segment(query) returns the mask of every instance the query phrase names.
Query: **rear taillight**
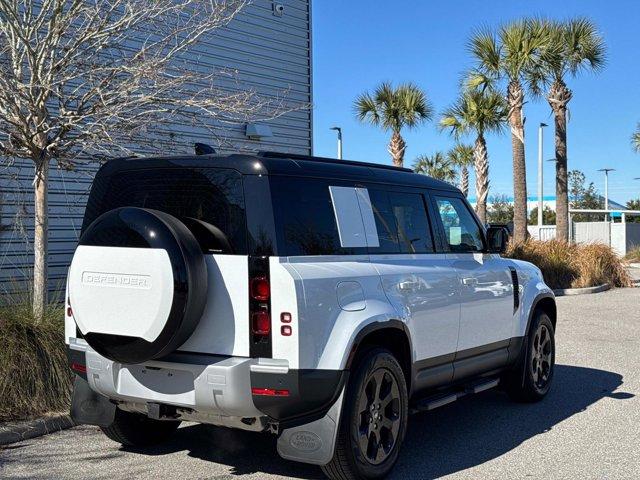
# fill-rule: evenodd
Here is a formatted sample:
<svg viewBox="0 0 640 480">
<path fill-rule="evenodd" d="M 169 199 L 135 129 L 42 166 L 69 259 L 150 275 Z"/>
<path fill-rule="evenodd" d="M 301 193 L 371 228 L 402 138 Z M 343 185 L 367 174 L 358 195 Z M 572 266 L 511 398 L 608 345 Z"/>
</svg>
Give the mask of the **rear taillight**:
<svg viewBox="0 0 640 480">
<path fill-rule="evenodd" d="M 270 358 L 272 354 L 271 338 L 272 334 L 271 303 L 271 294 L 269 268 L 269 257 L 257 257 L 251 256 L 249 259 L 249 275 L 248 279 L 250 352 L 250 356 L 255 358 L 258 357 Z"/>
<path fill-rule="evenodd" d="M 263 276 L 252 278 L 250 285 L 250 293 L 252 298 L 257 301 L 265 301 L 269 300 L 270 294 L 270 285 L 268 279 Z"/>
<path fill-rule="evenodd" d="M 264 336 L 268 336 L 271 331 L 271 320 L 270 315 L 268 310 L 259 310 L 251 314 L 251 327 L 253 335 Z"/>
<path fill-rule="evenodd" d="M 267 276 L 256 276 L 251 279 L 249 287 L 252 307 L 251 316 L 251 330 L 253 334 L 259 337 L 269 336 L 271 332 L 271 322 L 269 301 L 270 293 L 270 286 Z"/>
</svg>

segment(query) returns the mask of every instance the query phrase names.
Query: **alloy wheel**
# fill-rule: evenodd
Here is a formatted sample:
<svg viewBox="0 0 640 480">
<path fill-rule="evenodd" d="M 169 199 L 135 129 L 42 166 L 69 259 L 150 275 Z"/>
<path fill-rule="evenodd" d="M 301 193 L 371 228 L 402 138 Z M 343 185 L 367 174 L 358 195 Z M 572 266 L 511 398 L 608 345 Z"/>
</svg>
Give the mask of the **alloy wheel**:
<svg viewBox="0 0 640 480">
<path fill-rule="evenodd" d="M 378 368 L 369 375 L 365 382 L 365 387 L 360 393 L 358 400 L 358 445 L 361 452 L 369 463 L 376 465 L 385 461 L 392 452 L 397 442 L 401 423 L 401 412 L 400 393 L 398 383 L 391 371 L 385 368 Z"/>
<path fill-rule="evenodd" d="M 532 376 L 534 384 L 537 389 L 542 390 L 546 387 L 549 381 L 552 367 L 553 345 L 550 331 L 546 325 L 540 324 L 536 330 L 533 341 L 533 346 L 531 354 L 531 362 Z"/>
</svg>

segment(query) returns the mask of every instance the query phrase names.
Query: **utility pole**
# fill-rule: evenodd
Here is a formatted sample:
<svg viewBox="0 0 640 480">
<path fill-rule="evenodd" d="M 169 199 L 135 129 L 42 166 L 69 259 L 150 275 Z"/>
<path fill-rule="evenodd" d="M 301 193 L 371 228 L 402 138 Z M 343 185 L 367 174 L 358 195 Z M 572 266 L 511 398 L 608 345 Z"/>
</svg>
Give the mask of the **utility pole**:
<svg viewBox="0 0 640 480">
<path fill-rule="evenodd" d="M 542 122 L 539 124 L 538 141 L 538 227 L 543 227 L 543 129 L 548 125 Z M 540 231 L 538 231 L 538 235 L 540 235 Z"/>
<path fill-rule="evenodd" d="M 334 126 L 329 129 L 337 131 L 337 158 L 341 160 L 342 160 L 342 131 L 340 127 Z"/>
<path fill-rule="evenodd" d="M 615 171 L 615 169 L 611 168 L 605 168 L 597 170 L 605 173 L 605 196 L 604 194 L 605 200 L 605 210 L 609 211 L 609 205 L 608 184 L 608 176 L 610 171 Z"/>
</svg>

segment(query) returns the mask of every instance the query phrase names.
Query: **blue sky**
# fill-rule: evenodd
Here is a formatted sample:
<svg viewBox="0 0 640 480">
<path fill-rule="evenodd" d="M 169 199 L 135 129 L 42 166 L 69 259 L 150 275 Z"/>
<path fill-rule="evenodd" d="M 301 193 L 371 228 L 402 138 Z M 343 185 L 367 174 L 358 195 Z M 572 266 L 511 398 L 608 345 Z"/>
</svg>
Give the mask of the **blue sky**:
<svg viewBox="0 0 640 480">
<path fill-rule="evenodd" d="M 606 68 L 599 75 L 586 74 L 567 82 L 575 95 L 570 104 L 570 121 L 568 127 L 568 147 L 569 169 L 581 169 L 602 193 L 604 189 L 604 175 L 596 170 L 605 167 L 617 168 L 610 175 L 610 198 L 623 202 L 640 196 L 640 171 L 640 156 L 630 149 L 630 137 L 640 117 L 640 58 L 637 35 L 640 18 L 640 2 L 580 0 L 564 1 L 446 1 L 314 0 L 313 5 L 314 136 L 314 155 L 332 157 L 336 156 L 336 137 L 330 126 L 339 124 L 344 130 L 344 158 L 382 163 L 391 162 L 386 150 L 389 134 L 371 126 L 359 124 L 353 114 L 353 100 L 361 92 L 372 89 L 382 80 L 415 82 L 426 91 L 438 114 L 456 98 L 461 73 L 473 63 L 464 46 L 474 28 L 494 25 L 530 14 L 561 19 L 578 15 L 589 16 L 598 26 L 609 48 Z M 537 176 L 537 128 L 540 122 L 550 124 L 545 133 L 545 158 L 553 158 L 553 119 L 545 99 L 530 99 L 525 108 L 528 195 L 536 195 Z M 488 137 L 491 194 L 512 194 L 512 177 L 510 135 Z M 410 167 L 417 155 L 447 150 L 454 142 L 447 133 L 439 131 L 435 121 L 404 134 L 408 146 L 404 164 Z M 548 161 L 545 165 L 545 195 L 555 192 L 554 165 Z"/>
</svg>

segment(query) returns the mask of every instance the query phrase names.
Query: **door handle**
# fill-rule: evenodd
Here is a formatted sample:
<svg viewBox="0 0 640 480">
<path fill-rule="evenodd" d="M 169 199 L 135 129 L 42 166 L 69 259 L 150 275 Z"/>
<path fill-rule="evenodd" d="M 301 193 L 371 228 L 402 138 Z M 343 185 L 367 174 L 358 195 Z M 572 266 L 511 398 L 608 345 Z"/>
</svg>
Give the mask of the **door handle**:
<svg viewBox="0 0 640 480">
<path fill-rule="evenodd" d="M 414 291 L 419 287 L 420 283 L 421 282 L 415 281 L 403 281 L 398 284 L 399 290 L 404 291 Z"/>
<path fill-rule="evenodd" d="M 478 283 L 478 279 L 473 277 L 467 277 L 462 279 L 462 283 L 467 286 L 476 286 Z"/>
</svg>

